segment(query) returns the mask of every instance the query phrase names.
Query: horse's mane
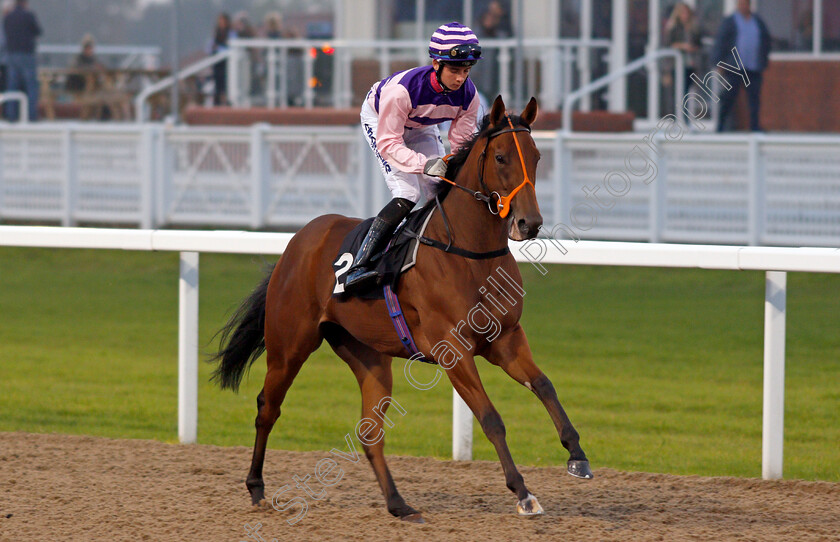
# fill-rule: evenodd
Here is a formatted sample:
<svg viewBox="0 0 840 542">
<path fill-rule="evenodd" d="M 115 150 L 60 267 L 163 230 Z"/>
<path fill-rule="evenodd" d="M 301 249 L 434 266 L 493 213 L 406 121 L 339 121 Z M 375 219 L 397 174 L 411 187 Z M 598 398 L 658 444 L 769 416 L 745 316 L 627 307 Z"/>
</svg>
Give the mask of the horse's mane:
<svg viewBox="0 0 840 542">
<path fill-rule="evenodd" d="M 492 136 L 495 133 L 507 128 L 506 123 L 494 127 L 490 125 L 489 113 L 481 119 L 478 129 L 474 135 L 453 155 L 448 159 L 447 166 L 447 178 L 454 181 L 465 163 L 470 153 L 477 142 L 483 138 Z M 517 115 L 511 115 L 510 118 L 514 126 L 529 126 Z M 441 200 L 448 193 L 448 189 L 452 186 L 447 184 L 445 188 L 440 194 Z"/>
</svg>

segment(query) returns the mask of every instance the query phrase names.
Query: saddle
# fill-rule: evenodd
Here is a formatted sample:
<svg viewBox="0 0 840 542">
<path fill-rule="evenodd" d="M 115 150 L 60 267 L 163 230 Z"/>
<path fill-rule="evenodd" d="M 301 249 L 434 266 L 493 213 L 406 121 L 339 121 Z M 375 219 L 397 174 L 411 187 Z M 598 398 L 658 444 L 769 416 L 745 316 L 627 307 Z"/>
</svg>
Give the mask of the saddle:
<svg viewBox="0 0 840 542">
<path fill-rule="evenodd" d="M 383 287 L 388 286 L 395 292 L 400 275 L 414 266 L 421 238 L 436 207 L 436 200 L 432 200 L 419 209 L 411 213 L 398 227 L 384 250 L 372 258 L 371 264 L 383 277 L 382 283 L 365 291 L 358 292 L 352 295 L 344 291 L 344 283 L 347 273 L 354 262 L 354 258 L 374 219 L 370 218 L 362 222 L 347 234 L 332 265 L 336 278 L 336 282 L 332 296 L 344 300 L 355 296 L 362 299 L 385 299 Z"/>
</svg>

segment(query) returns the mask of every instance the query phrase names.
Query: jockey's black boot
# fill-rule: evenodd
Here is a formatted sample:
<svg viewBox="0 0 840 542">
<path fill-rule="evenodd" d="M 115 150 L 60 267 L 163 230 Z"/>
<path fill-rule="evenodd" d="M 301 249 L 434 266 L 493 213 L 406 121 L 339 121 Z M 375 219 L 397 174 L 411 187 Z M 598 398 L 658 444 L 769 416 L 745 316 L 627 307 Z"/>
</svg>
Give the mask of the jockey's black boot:
<svg viewBox="0 0 840 542">
<path fill-rule="evenodd" d="M 374 269 L 369 269 L 370 260 L 376 254 L 390 238 L 395 228 L 409 213 L 414 205 L 412 201 L 402 198 L 394 198 L 378 215 L 373 222 L 354 259 L 354 263 L 348 273 L 345 283 L 345 292 L 351 293 L 364 291 L 376 285 L 381 280 L 382 275 Z"/>
</svg>

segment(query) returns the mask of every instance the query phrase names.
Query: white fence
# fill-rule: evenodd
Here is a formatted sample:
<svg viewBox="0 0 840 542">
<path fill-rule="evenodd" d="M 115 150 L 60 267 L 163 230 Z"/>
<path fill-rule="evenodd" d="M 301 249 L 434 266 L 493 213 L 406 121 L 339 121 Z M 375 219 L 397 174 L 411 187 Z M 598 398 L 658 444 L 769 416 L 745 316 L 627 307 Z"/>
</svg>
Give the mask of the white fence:
<svg viewBox="0 0 840 542">
<path fill-rule="evenodd" d="M 840 249 L 674 245 L 580 241 L 562 248 L 547 240 L 536 240 L 525 243 L 512 243 L 512 251 L 518 260 L 539 264 L 577 264 L 664 267 L 766 271 L 762 472 L 763 478 L 781 478 L 783 470 L 784 383 L 786 295 L 786 272 L 821 272 L 840 273 Z M 198 265 L 200 252 L 282 254 L 291 238 L 291 234 L 220 231 L 179 231 L 0 226 L 0 246 L 181 251 L 179 302 L 179 438 L 184 443 L 195 442 L 197 433 L 198 324 Z M 453 389 L 453 458 L 463 459 L 471 457 L 472 416 L 466 410 L 466 406 Z"/>
<path fill-rule="evenodd" d="M 40 123 L 28 125 L 4 125 L 0 131 L 0 221 L 52 221 L 67 226 L 82 224 L 134 225 L 144 228 L 188 225 L 259 229 L 297 229 L 320 214 L 335 213 L 363 217 L 374 215 L 387 201 L 388 192 L 359 127 L 271 127 L 259 124 L 248 128 L 168 127 L 157 124 L 104 125 Z M 668 140 L 661 131 L 652 135 L 534 132 L 542 156 L 536 186 L 545 223 L 566 224 L 568 234 L 587 239 L 763 245 L 840 246 L 840 136 L 722 135 L 686 134 L 678 140 Z"/>
<path fill-rule="evenodd" d="M 256 105 L 272 107 L 315 106 L 352 107 L 362 96 L 354 96 L 361 88 L 365 93 L 372 82 L 383 78 L 400 69 L 429 64 L 428 40 L 256 39 L 235 39 L 230 42 L 231 55 L 228 64 L 228 98 L 234 106 L 245 107 Z M 602 64 L 605 71 L 612 47 L 609 39 L 573 39 L 527 38 L 520 43 L 517 39 L 481 39 L 485 59 L 473 69 L 473 78 L 479 90 L 492 100 L 497 93 L 507 96 L 514 96 L 517 48 L 521 45 L 524 58 L 523 71 L 523 93 L 527 96 L 537 96 L 542 104 L 553 109 L 559 108 L 565 94 L 592 79 L 592 64 Z"/>
</svg>

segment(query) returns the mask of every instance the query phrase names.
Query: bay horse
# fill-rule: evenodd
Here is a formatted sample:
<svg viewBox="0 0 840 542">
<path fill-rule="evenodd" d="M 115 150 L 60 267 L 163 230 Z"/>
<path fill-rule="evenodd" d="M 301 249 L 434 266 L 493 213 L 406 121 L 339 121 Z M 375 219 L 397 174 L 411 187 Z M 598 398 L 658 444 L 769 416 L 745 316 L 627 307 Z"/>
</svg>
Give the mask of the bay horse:
<svg viewBox="0 0 840 542">
<path fill-rule="evenodd" d="M 499 95 L 474 138 L 449 160 L 447 177 L 455 177 L 427 226 L 425 235 L 475 253 L 504 255 L 477 259 L 420 244 L 415 266 L 400 277 L 396 292 L 418 350 L 445 369 L 450 382 L 474 414 L 499 457 L 507 486 L 517 497 L 517 514 L 527 516 L 543 514 L 542 507 L 526 486 L 508 448 L 504 423 L 486 394 L 476 368 L 474 356 L 483 357 L 533 392 L 544 404 L 569 455 L 567 472 L 580 478 L 593 477 L 577 433 L 561 405 L 551 382 L 535 363 L 520 321 L 522 303 L 511 303 L 510 287 L 489 278 L 494 272 L 503 275 L 525 295 L 515 258 L 506 249 L 509 240 L 534 239 L 542 223 L 533 182 L 540 154 L 529 130 L 537 115 L 537 102 L 533 97 L 519 116 L 508 114 Z M 362 417 L 371 421 L 357 426 L 357 434 L 384 495 L 389 513 L 406 521 L 423 522 L 422 514 L 407 504 L 397 490 L 383 455 L 384 439 L 371 437 L 382 434 L 384 413 L 389 404 L 392 387 L 392 357 L 407 358 L 405 347 L 395 332 L 384 300 L 338 299 L 332 295 L 337 281 L 332 265 L 343 239 L 361 221 L 337 215 L 327 215 L 316 218 L 296 233 L 270 275 L 243 302 L 223 329 L 219 352 L 210 360 L 219 362 L 213 376 L 223 388 L 237 389 L 245 371 L 263 351 L 267 351 L 267 371 L 262 390 L 257 397 L 256 438 L 247 484 L 253 505 L 265 505 L 263 466 L 268 436 L 279 417 L 286 393 L 305 361 L 325 340 L 354 373 L 362 394 Z M 463 320 L 479 305 L 486 311 L 482 317 L 499 323 L 491 335 L 472 317 L 469 327 Z M 455 348 L 438 348 L 443 342 Z M 508 299 L 507 308 L 499 300 Z"/>
</svg>

